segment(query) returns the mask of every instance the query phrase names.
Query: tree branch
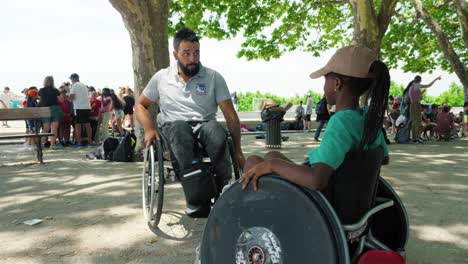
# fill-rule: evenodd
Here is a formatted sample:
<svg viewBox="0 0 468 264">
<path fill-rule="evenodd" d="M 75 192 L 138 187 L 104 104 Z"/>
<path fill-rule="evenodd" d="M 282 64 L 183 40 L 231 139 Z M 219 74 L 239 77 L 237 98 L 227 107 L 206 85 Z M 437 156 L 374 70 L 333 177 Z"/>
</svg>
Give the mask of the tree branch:
<svg viewBox="0 0 468 264">
<path fill-rule="evenodd" d="M 464 0 L 453 0 L 456 12 L 459 19 L 460 28 L 461 30 L 461 34 L 464 44 L 465 48 L 468 50 L 468 12 L 466 8 L 465 7 L 466 3 L 464 3 Z"/>
<path fill-rule="evenodd" d="M 415 9 L 418 15 L 423 19 L 426 24 L 436 37 L 438 41 L 440 47 L 444 55 L 459 78 L 463 85 L 466 93 L 468 88 L 468 74 L 467 69 L 461 61 L 459 56 L 456 53 L 450 41 L 447 36 L 443 31 L 440 25 L 431 17 L 429 13 L 424 6 L 421 0 L 412 0 Z"/>
<path fill-rule="evenodd" d="M 379 36 L 382 38 L 385 34 L 387 30 L 390 23 L 392 17 L 395 11 L 396 4 L 399 0 L 383 0 L 380 7 L 379 13 L 377 19 L 377 21 L 379 29 Z"/>
</svg>

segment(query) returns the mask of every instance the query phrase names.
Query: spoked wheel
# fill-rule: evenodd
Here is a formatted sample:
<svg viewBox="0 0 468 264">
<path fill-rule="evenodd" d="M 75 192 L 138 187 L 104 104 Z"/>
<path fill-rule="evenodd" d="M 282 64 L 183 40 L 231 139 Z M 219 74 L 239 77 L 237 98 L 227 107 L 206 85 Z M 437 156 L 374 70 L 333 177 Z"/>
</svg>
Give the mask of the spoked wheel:
<svg viewBox="0 0 468 264">
<path fill-rule="evenodd" d="M 142 190 L 143 208 L 144 216 L 149 227 L 153 232 L 157 229 L 159 224 L 162 212 L 164 193 L 164 178 L 163 153 L 161 141 L 155 141 L 147 151 L 144 161 L 143 177 L 142 182 Z"/>
</svg>

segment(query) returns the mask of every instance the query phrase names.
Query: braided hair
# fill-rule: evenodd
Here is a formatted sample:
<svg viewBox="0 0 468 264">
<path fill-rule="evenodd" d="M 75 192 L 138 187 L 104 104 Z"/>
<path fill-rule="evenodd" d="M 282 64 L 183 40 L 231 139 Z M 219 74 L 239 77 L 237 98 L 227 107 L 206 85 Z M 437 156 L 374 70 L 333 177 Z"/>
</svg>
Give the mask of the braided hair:
<svg viewBox="0 0 468 264">
<path fill-rule="evenodd" d="M 368 90 L 368 98 L 370 98 L 370 103 L 364 124 L 364 130 L 363 137 L 360 144 L 360 150 L 365 146 L 374 142 L 377 137 L 378 133 L 382 126 L 385 112 L 387 108 L 387 103 L 389 94 L 390 82 L 390 76 L 388 68 L 383 62 L 377 60 L 372 63 L 369 70 L 369 74 L 373 78 L 359 78 L 347 76 L 335 73 L 331 73 L 342 80 L 350 89 L 352 95 L 358 97 Z"/>
<path fill-rule="evenodd" d="M 383 62 L 377 60 L 372 63 L 369 71 L 373 76 L 372 80 L 368 88 L 368 95 L 371 100 L 368 112 L 365 120 L 363 137 L 361 143 L 361 147 L 362 147 L 371 143 L 374 142 L 377 137 L 379 129 L 381 130 L 385 112 L 386 111 L 390 85 L 390 76 L 389 71 L 387 67 Z"/>
</svg>

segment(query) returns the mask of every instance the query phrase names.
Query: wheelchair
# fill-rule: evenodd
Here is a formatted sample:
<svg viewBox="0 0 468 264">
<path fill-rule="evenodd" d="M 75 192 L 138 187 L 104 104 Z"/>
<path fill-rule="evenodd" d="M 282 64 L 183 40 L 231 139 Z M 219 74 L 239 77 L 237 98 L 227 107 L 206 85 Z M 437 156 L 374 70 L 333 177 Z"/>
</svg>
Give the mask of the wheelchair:
<svg viewBox="0 0 468 264">
<path fill-rule="evenodd" d="M 359 257 L 368 250 L 378 250 L 393 251 L 403 256 L 409 233 L 409 223 L 405 207 L 393 189 L 380 175 L 380 166 L 384 152 L 380 149 L 364 153 L 352 153 L 347 156 L 343 164 L 331 177 L 327 188 L 322 191 L 314 191 L 303 188 L 275 175 L 264 176 L 259 179 L 259 188 L 255 193 L 251 185 L 245 190 L 241 190 L 242 184 L 237 182 L 226 189 L 214 206 L 208 219 L 202 236 L 199 254 L 201 263 L 272 264 L 302 263 L 339 264 L 357 263 Z M 347 185 L 353 188 L 343 189 Z"/>
<path fill-rule="evenodd" d="M 148 226 L 152 232 L 157 231 L 163 210 L 164 192 L 164 187 L 169 181 L 168 176 L 174 172 L 176 178 L 172 181 L 180 181 L 176 165 L 168 144 L 162 133 L 159 133 L 161 141 L 154 140 L 150 147 L 145 154 L 142 181 L 142 200 L 144 216 Z M 211 168 L 211 161 L 198 140 L 195 140 L 194 155 L 197 160 L 197 164 L 206 164 L 210 171 L 211 182 L 215 182 L 215 175 Z M 231 159 L 235 179 L 239 179 L 240 175 L 240 171 L 234 156 L 234 147 L 232 138 L 228 133 L 226 142 Z M 216 190 L 215 200 L 217 199 L 221 190 Z"/>
</svg>

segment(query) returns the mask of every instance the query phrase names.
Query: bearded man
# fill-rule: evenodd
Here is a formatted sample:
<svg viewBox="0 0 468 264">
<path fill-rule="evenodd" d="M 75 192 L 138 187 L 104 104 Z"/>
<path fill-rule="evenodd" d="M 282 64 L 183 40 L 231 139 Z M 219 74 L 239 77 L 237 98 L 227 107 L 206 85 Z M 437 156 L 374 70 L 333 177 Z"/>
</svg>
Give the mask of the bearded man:
<svg viewBox="0 0 468 264">
<path fill-rule="evenodd" d="M 216 113 L 219 106 L 224 116 L 228 129 L 232 137 L 234 145 L 234 157 L 241 169 L 244 165 L 245 161 L 240 142 L 240 125 L 238 117 L 232 103 L 230 93 L 223 77 L 216 71 L 206 67 L 200 63 L 200 45 L 198 37 L 193 30 L 185 28 L 175 34 L 173 42 L 173 55 L 176 61 L 167 68 L 160 70 L 153 76 L 136 102 L 135 109 L 136 116 L 145 131 L 145 143 L 148 148 L 154 139 L 159 140 L 161 132 L 170 147 L 178 171 L 183 171 L 191 168 L 194 159 L 193 146 L 196 138 L 205 149 L 211 160 L 216 178 L 217 189 L 221 190 L 231 176 L 232 167 L 228 150 L 226 146 L 227 132 L 216 120 Z M 210 210 L 209 200 L 198 204 L 191 204 L 187 202 L 187 215 L 194 217 L 206 217 Z M 154 103 L 158 104 L 160 111 L 157 115 L 158 130 L 153 127 L 147 108 Z"/>
</svg>

